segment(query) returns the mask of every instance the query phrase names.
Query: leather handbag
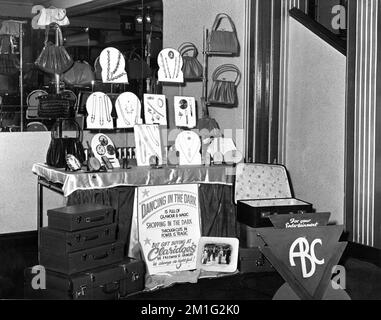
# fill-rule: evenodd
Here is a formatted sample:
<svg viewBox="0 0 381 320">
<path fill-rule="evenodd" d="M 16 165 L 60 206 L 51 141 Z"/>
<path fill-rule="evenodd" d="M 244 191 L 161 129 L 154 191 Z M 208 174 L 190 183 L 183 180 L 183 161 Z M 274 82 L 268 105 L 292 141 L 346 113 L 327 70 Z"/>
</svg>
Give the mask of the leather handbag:
<svg viewBox="0 0 381 320">
<path fill-rule="evenodd" d="M 240 81 L 241 77 L 241 73 L 235 65 L 231 64 L 225 64 L 216 68 L 212 76 L 213 83 L 210 91 L 208 97 L 208 102 L 216 106 L 227 107 L 233 107 L 237 106 L 238 102 L 237 93 L 237 87 Z M 226 78 L 222 77 L 226 73 L 235 73 L 236 75 L 235 80 L 226 80 Z"/>
<path fill-rule="evenodd" d="M 57 121 L 53 126 L 51 130 L 51 140 L 46 157 L 46 161 L 47 165 L 58 168 L 63 168 L 67 166 L 66 161 L 66 155 L 71 154 L 75 156 L 81 164 L 85 161 L 85 157 L 84 148 L 82 142 L 83 134 L 82 130 L 79 125 L 73 118 L 69 120 L 63 120 L 70 122 L 70 124 L 74 125 L 76 133 L 76 137 L 62 137 L 62 130 L 59 130 L 60 124 L 62 124 L 62 121 Z"/>
<path fill-rule="evenodd" d="M 19 58 L 14 54 L 11 53 L 7 54 L 0 54 L 0 74 L 10 76 L 8 75 L 13 75 L 19 72 L 20 64 Z"/>
<path fill-rule="evenodd" d="M 73 100 L 69 99 L 62 94 L 50 94 L 46 95 L 38 96 L 39 101 L 37 114 L 40 118 L 44 118 L 57 119 L 61 118 L 65 119 L 74 117 L 74 111 L 75 103 Z"/>
<path fill-rule="evenodd" d="M 239 53 L 239 43 L 236 30 L 235 25 L 233 21 L 230 16 L 225 13 L 221 13 L 216 16 L 212 29 L 208 38 L 208 52 L 216 52 L 225 54 L 229 54 L 238 55 Z M 227 19 L 231 25 L 232 31 L 225 30 L 219 29 L 220 24 L 223 19 Z"/>
<path fill-rule="evenodd" d="M 94 80 L 95 82 L 95 76 L 90 64 L 85 61 L 81 62 L 82 61 L 76 61 L 70 69 L 64 73 L 62 79 L 66 84 L 73 85 L 79 85 L 77 86 L 86 85 L 90 85 Z"/>
<path fill-rule="evenodd" d="M 137 53 L 136 49 L 131 51 L 129 58 L 127 62 L 127 72 L 129 79 L 143 79 L 151 77 L 152 71 L 147 62 L 143 60 L 141 56 Z"/>
<path fill-rule="evenodd" d="M 45 32 L 45 38 L 44 47 L 41 52 L 35 63 L 39 68 L 45 72 L 52 74 L 61 74 L 71 68 L 74 62 L 70 55 L 68 53 L 63 45 L 63 39 L 62 32 L 58 24 L 54 23 L 46 27 Z M 58 34 L 58 43 L 54 44 L 49 41 L 49 34 L 50 30 L 57 30 Z"/>
<path fill-rule="evenodd" d="M 197 59 L 198 51 L 196 47 L 193 43 L 189 42 L 182 43 L 179 48 L 179 51 L 182 57 L 183 61 L 183 65 L 182 70 L 184 75 L 184 79 L 188 80 L 201 80 L 203 75 L 203 68 L 201 64 Z"/>
</svg>

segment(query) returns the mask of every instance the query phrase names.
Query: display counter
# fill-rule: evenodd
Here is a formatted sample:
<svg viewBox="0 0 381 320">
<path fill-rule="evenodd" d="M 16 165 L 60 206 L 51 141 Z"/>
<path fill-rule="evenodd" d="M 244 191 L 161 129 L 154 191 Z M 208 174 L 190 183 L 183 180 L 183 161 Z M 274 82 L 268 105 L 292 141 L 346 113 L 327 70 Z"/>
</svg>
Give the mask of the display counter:
<svg viewBox="0 0 381 320">
<path fill-rule="evenodd" d="M 54 168 L 41 164 L 34 164 L 32 171 L 38 176 L 37 187 L 38 214 L 37 221 L 38 229 L 43 226 L 43 189 L 47 188 L 64 196 L 67 200 L 67 205 L 71 205 L 87 203 L 95 203 L 109 205 L 113 207 L 116 213 L 115 220 L 118 224 L 118 239 L 126 244 L 125 253 L 128 254 L 131 231 L 134 225 L 133 220 L 135 190 L 137 186 L 181 184 L 198 184 L 202 236 L 238 237 L 238 230 L 235 206 L 233 202 L 233 194 L 234 168 L 230 166 L 164 166 L 158 169 L 147 167 L 132 167 L 128 169 L 117 169 L 107 172 L 98 172 L 94 173 L 82 171 L 72 172 Z"/>
</svg>

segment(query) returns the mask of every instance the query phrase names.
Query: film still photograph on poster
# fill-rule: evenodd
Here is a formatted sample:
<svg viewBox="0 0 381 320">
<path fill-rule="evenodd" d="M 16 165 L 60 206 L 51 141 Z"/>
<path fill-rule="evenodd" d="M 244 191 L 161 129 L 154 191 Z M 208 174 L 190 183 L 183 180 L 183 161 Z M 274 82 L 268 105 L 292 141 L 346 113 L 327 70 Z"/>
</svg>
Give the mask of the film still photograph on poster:
<svg viewBox="0 0 381 320">
<path fill-rule="evenodd" d="M 197 266 L 197 253 L 198 243 L 201 236 L 200 229 L 198 188 L 197 184 L 191 184 L 187 185 L 138 187 L 138 210 L 139 240 L 147 267 L 149 274 L 155 274 L 164 272 L 194 270 Z"/>
<path fill-rule="evenodd" d="M 235 238 L 213 237 L 201 237 L 199 241 L 197 264 L 198 269 L 206 271 L 223 272 L 228 273 L 235 272 L 237 268 L 237 264 L 239 245 L 239 240 Z"/>
</svg>

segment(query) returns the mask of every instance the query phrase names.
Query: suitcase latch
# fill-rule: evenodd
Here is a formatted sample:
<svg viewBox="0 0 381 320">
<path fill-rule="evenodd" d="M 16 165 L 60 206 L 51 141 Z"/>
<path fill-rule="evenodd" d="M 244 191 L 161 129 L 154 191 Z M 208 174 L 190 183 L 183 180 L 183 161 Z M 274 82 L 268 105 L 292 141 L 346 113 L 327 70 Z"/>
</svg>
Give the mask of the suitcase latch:
<svg viewBox="0 0 381 320">
<path fill-rule="evenodd" d="M 140 279 L 140 275 L 138 273 L 132 272 L 131 278 L 133 282 L 134 282 Z"/>
<path fill-rule="evenodd" d="M 87 287 L 86 285 L 82 285 L 81 287 L 80 285 L 79 291 L 76 292 L 76 298 L 81 297 L 79 296 L 84 296 L 86 295 L 86 291 Z"/>
</svg>

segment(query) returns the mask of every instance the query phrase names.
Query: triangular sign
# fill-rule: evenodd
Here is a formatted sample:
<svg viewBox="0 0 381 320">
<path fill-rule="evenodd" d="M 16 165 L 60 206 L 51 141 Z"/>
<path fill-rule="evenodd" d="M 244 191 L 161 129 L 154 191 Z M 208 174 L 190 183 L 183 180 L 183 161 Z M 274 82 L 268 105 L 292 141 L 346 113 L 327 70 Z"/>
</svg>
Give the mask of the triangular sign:
<svg viewBox="0 0 381 320">
<path fill-rule="evenodd" d="M 325 226 L 321 227 L 317 227 L 293 229 L 283 229 L 267 228 L 255 229 L 266 245 L 259 248 L 284 279 L 301 299 L 321 299 L 323 296 L 330 282 L 332 267 L 337 264 L 346 246 L 346 243 L 338 243 L 339 239 L 343 231 L 343 226 Z"/>
</svg>

